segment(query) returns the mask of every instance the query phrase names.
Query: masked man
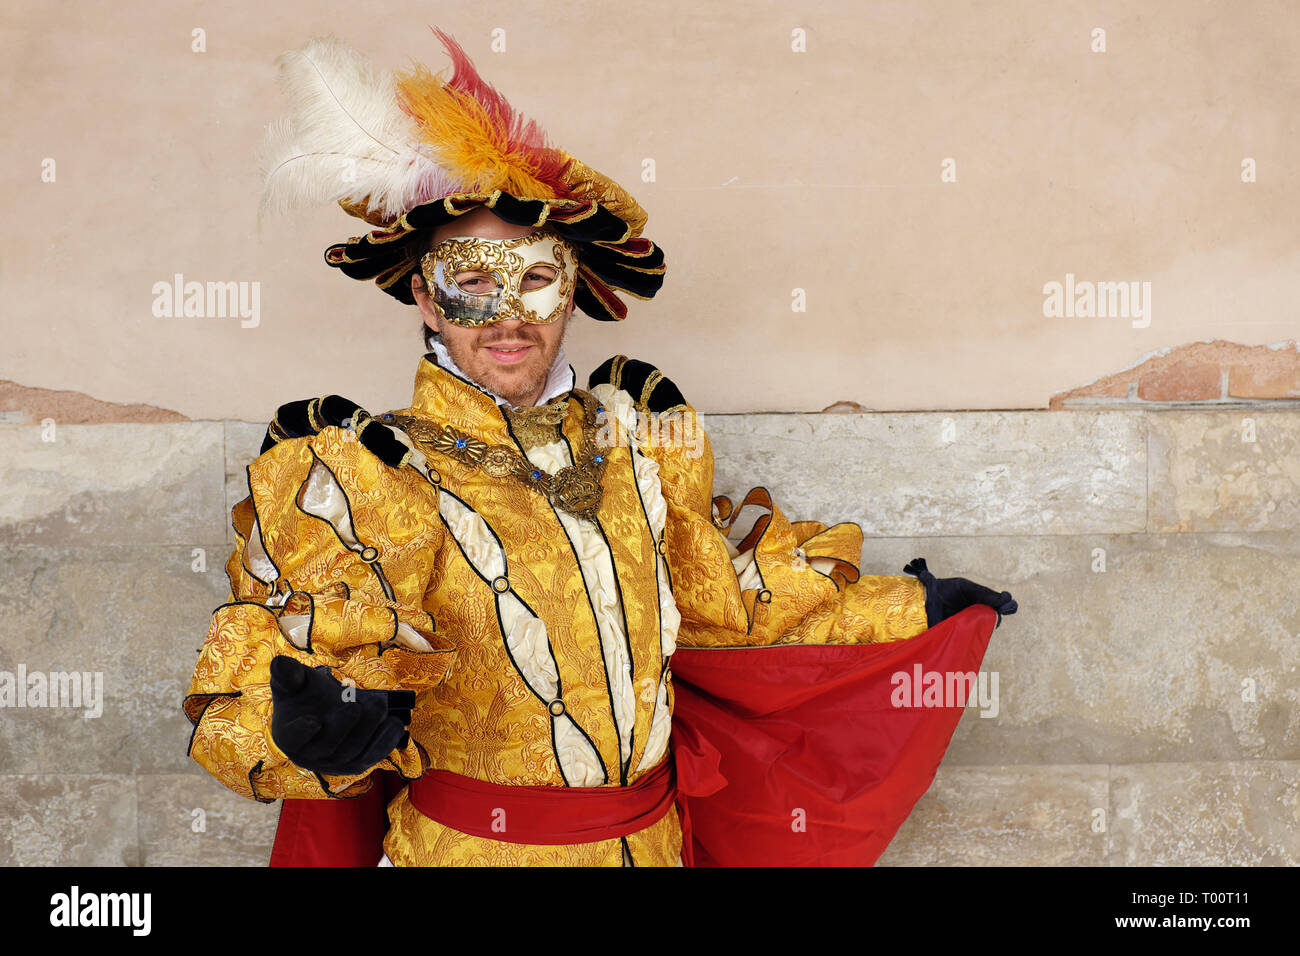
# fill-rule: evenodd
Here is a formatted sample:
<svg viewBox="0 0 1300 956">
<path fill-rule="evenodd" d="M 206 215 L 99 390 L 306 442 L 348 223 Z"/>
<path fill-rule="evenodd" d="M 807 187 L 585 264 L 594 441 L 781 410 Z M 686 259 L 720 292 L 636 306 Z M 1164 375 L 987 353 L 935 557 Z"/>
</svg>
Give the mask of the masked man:
<svg viewBox="0 0 1300 956">
<path fill-rule="evenodd" d="M 281 406 L 232 515 L 239 542 L 227 565 L 232 598 L 215 613 L 183 707 L 194 725 L 189 754 L 234 792 L 264 802 L 285 798 L 273 863 L 671 865 L 681 862 L 873 862 L 932 778 L 963 703 L 889 700 L 892 676 L 907 670 L 977 670 L 996 613 L 1013 613 L 1015 601 L 961 578 L 935 579 L 920 558 L 901 576 L 859 575 L 862 534 L 856 525 L 787 520 L 761 487 L 734 503 L 713 495 L 713 453 L 691 405 L 655 366 L 619 355 L 601 364 L 580 389 L 561 345 L 574 307 L 601 321 L 626 317 L 619 291 L 650 299 L 664 280 L 664 253 L 641 234 L 647 217 L 621 187 L 545 141 L 477 72 L 455 40 L 436 30 L 455 66 L 446 83 L 420 66 L 394 80 L 336 41 L 317 41 L 281 59 L 295 114 L 272 130 L 269 203 L 329 198 L 377 228 L 327 250 L 326 262 L 420 309 L 430 350 L 419 363 L 411 406 L 375 416 L 338 395 Z M 731 533 L 744 509 L 759 515 L 747 535 Z"/>
</svg>

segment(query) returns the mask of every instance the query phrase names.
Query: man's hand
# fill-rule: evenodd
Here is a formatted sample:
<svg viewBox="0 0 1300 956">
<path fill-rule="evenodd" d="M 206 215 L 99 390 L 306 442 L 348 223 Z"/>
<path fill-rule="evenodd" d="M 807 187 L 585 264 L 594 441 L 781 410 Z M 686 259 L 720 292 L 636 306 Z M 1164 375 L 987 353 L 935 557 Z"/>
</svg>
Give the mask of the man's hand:
<svg viewBox="0 0 1300 956">
<path fill-rule="evenodd" d="M 928 626 L 932 627 L 949 617 L 975 604 L 985 604 L 995 609 L 999 615 L 996 627 L 1000 624 L 1001 616 L 1017 613 L 1018 605 L 1009 592 L 997 593 L 988 588 L 964 578 L 938 579 L 927 569 L 925 559 L 917 558 L 904 567 L 904 572 L 918 577 L 925 589 Z"/>
<path fill-rule="evenodd" d="M 271 737 L 276 746 L 296 765 L 315 772 L 341 776 L 355 775 L 366 771 L 394 749 L 405 747 L 409 739 L 408 726 L 416 695 L 412 690 L 369 690 L 346 686 L 334 677 L 327 665 L 311 668 L 289 657 L 281 655 L 274 657 L 269 668 L 272 697 Z"/>
</svg>

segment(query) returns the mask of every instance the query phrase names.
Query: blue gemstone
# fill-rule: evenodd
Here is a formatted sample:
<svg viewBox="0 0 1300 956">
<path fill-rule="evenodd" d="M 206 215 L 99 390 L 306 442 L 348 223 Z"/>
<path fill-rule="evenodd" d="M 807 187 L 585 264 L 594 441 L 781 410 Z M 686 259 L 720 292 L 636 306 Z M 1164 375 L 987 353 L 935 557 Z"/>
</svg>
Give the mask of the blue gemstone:
<svg viewBox="0 0 1300 956">
<path fill-rule="evenodd" d="M 538 470 L 533 470 L 531 474 L 533 479 L 539 479 L 541 476 L 541 472 Z"/>
<path fill-rule="evenodd" d="M 466 440 L 462 439 L 457 439 L 455 444 L 457 448 L 463 448 L 467 445 Z"/>
<path fill-rule="evenodd" d="M 392 420 L 394 417 L 392 413 L 386 413 L 382 416 L 384 420 Z"/>
<path fill-rule="evenodd" d="M 603 461 L 603 457 L 601 456 L 595 456 L 593 460 L 597 463 L 602 463 Z"/>
</svg>

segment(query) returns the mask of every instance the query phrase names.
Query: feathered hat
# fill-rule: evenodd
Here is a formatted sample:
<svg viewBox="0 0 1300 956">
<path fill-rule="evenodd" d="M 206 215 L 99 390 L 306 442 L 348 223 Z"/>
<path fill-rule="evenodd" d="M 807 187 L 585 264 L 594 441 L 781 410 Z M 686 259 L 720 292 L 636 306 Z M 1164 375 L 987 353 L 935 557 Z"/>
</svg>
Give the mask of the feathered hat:
<svg viewBox="0 0 1300 956">
<path fill-rule="evenodd" d="M 512 224 L 549 228 L 577 246 L 580 255 L 574 305 L 598 320 L 622 320 L 627 310 L 617 291 L 649 300 L 661 287 L 665 270 L 662 250 L 641 235 L 647 214 L 622 187 L 561 149 L 550 147 L 538 123 L 521 115 L 479 73 L 460 45 L 444 31 L 433 29 L 453 63 L 449 81 L 418 64 L 400 75 L 378 71 L 360 53 L 335 38 L 317 39 L 278 58 L 281 82 L 293 112 L 270 125 L 264 155 L 265 183 L 261 211 L 332 201 L 377 229 L 326 249 L 325 261 L 355 279 L 369 279 L 404 304 L 415 304 L 410 287 L 432 230 L 482 205 Z"/>
</svg>

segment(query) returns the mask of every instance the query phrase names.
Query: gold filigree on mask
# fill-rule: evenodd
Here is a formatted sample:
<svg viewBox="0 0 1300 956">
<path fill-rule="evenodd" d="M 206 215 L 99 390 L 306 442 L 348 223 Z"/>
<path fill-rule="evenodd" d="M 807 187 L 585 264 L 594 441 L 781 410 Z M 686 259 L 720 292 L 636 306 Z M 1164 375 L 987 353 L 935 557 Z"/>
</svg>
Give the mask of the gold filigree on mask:
<svg viewBox="0 0 1300 956">
<path fill-rule="evenodd" d="M 447 321 L 463 327 L 478 327 L 509 319 L 518 319 L 530 324 L 551 324 L 563 316 L 572 298 L 578 271 L 577 253 L 572 244 L 558 235 L 545 232 L 513 239 L 488 239 L 469 236 L 451 237 L 438 242 L 421 260 L 421 269 L 434 306 Z M 490 275 L 495 285 L 489 292 L 464 289 L 454 276 L 466 272 Z M 537 288 L 525 289 L 523 284 L 531 270 L 540 266 L 553 270 L 556 275 L 549 282 Z"/>
</svg>

